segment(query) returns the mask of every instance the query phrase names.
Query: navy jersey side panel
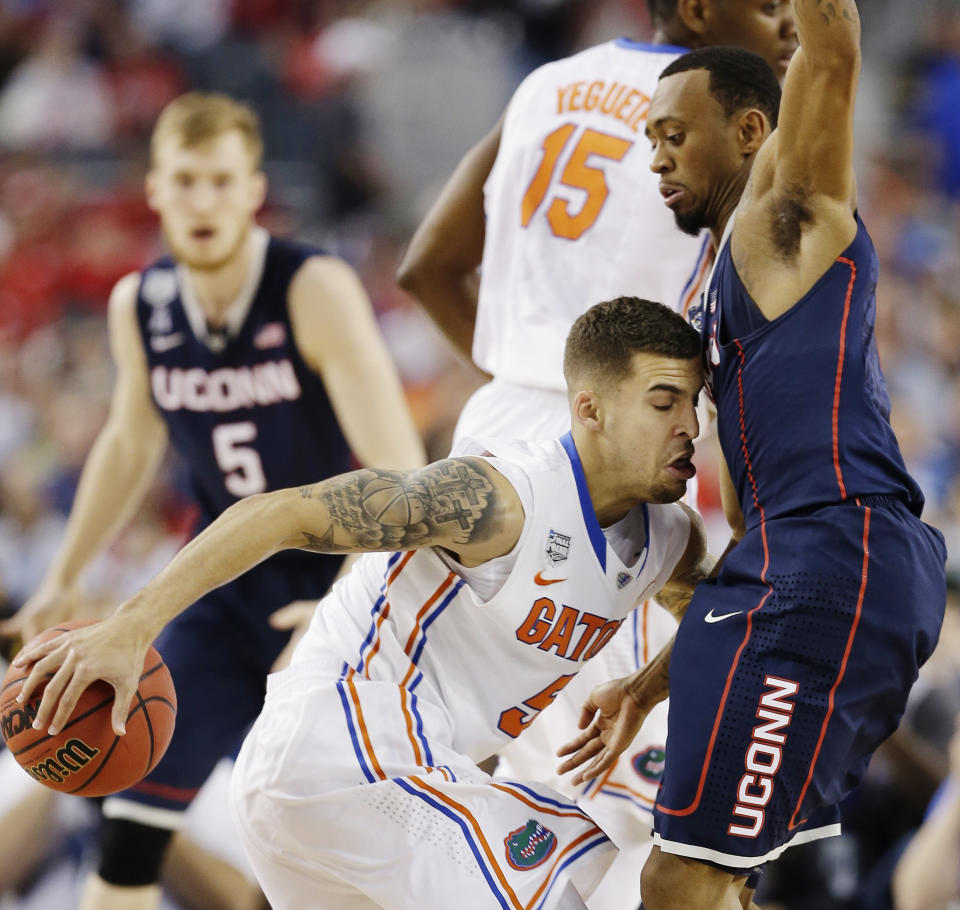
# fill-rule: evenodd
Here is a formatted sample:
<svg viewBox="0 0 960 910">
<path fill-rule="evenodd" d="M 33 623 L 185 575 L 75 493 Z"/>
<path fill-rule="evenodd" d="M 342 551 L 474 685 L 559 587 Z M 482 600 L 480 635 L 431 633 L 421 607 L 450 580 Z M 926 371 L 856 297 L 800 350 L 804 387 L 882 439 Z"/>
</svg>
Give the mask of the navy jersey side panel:
<svg viewBox="0 0 960 910">
<path fill-rule="evenodd" d="M 174 263 L 165 258 L 144 270 L 138 295 L 138 318 L 147 359 L 153 400 L 168 427 L 171 441 L 183 458 L 200 512 L 199 528 L 207 525 L 233 503 L 250 494 L 311 483 L 350 470 L 350 453 L 321 380 L 304 362 L 295 344 L 287 307 L 290 283 L 303 262 L 320 250 L 272 237 L 267 250 L 262 277 L 244 324 L 221 351 L 214 351 L 194 335 L 182 300 Z M 338 557 L 288 551 L 271 558 L 228 589 L 249 592 L 238 605 L 246 618 L 260 617 L 293 599 L 321 597 L 326 591 L 342 560 Z M 283 576 L 283 585 L 269 581 Z"/>
<path fill-rule="evenodd" d="M 889 400 L 880 368 L 874 335 L 877 256 L 860 219 L 854 241 L 804 298 L 779 318 L 768 322 L 759 311 L 737 275 L 728 243 L 719 254 L 717 267 L 706 296 L 703 318 L 709 388 L 717 404 L 720 441 L 738 492 L 748 527 L 758 523 L 761 504 L 767 519 L 863 495 L 884 494 L 900 499 L 918 516 L 922 509 L 923 495 L 907 472 L 889 421 Z"/>
</svg>

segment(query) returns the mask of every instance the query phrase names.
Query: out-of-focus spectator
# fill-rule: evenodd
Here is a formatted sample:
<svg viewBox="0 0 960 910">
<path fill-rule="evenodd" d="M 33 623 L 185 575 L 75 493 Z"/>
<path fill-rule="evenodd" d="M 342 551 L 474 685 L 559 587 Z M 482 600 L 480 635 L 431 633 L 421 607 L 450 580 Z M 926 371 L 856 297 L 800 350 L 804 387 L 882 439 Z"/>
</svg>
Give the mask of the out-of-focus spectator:
<svg viewBox="0 0 960 910">
<path fill-rule="evenodd" d="M 7 461 L 0 470 L 0 590 L 9 608 L 16 609 L 32 594 L 39 584 L 64 532 L 65 518 L 52 510 L 46 495 L 45 486 L 49 465 L 28 450 L 24 450 L 18 456 Z"/>
<path fill-rule="evenodd" d="M 114 110 L 108 81 L 100 66 L 84 57 L 81 50 L 82 24 L 69 17 L 54 16 L 48 20 L 32 53 L 13 70 L 0 96 L 0 145 L 13 150 L 53 151 L 102 149 L 110 143 L 113 135 Z"/>
<path fill-rule="evenodd" d="M 216 44 L 225 35 L 230 22 L 231 0 L 130 0 L 129 6 L 133 24 L 155 45 L 172 47 L 187 53 L 200 53 Z"/>
<path fill-rule="evenodd" d="M 908 845 L 894 872 L 892 883 L 895 910 L 949 910 L 958 906 L 960 899 L 960 732 L 956 732 L 950 745 L 950 775 L 931 804 L 927 817 Z"/>
<path fill-rule="evenodd" d="M 929 17 L 929 26 L 926 30 L 926 42 L 916 62 L 916 84 L 910 100 L 911 119 L 920 129 L 923 141 L 927 146 L 925 158 L 932 168 L 938 189 L 955 199 L 960 199 L 960 107 L 956 101 L 960 96 L 960 12 L 955 3 L 946 3 Z"/>
</svg>

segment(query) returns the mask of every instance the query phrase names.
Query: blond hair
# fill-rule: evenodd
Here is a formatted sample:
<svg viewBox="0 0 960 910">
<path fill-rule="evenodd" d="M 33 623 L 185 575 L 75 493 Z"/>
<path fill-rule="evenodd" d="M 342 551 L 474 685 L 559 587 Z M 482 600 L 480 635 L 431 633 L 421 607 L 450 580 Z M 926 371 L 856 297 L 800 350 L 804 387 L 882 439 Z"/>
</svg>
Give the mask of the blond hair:
<svg viewBox="0 0 960 910">
<path fill-rule="evenodd" d="M 236 129 L 241 135 L 251 157 L 254 171 L 260 168 L 263 154 L 263 144 L 259 119 L 255 111 L 249 106 L 221 93 L 188 92 L 169 102 L 162 110 L 152 132 L 150 143 L 151 164 L 156 164 L 159 145 L 169 137 L 179 138 L 182 147 L 191 148 Z"/>
</svg>

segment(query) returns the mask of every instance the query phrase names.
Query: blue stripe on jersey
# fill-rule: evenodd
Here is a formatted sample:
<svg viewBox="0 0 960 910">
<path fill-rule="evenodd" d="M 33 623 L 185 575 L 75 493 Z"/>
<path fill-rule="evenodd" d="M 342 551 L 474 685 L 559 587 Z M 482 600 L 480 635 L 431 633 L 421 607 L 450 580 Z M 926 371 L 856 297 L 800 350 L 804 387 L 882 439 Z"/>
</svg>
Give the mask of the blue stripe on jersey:
<svg viewBox="0 0 960 910">
<path fill-rule="evenodd" d="M 570 865 L 591 850 L 609 843 L 608 838 L 602 832 L 598 832 L 600 836 L 589 842 L 572 854 L 557 868 L 552 871 L 550 883 L 546 889 L 541 900 L 536 906 L 536 910 L 541 910 L 546 904 L 550 893 L 553 887 L 560 878 L 560 873 Z"/>
<path fill-rule="evenodd" d="M 599 777 L 595 777 L 586 785 L 581 794 L 581 798 L 587 796 L 591 789 L 598 784 L 600 779 Z"/>
<path fill-rule="evenodd" d="M 411 704 L 411 709 L 413 714 L 416 719 L 416 730 L 417 736 L 423 748 L 426 761 L 428 767 L 434 767 L 434 762 L 433 757 L 427 740 L 423 731 L 423 721 L 417 706 L 417 697 L 410 692 Z"/>
<path fill-rule="evenodd" d="M 569 802 L 562 802 L 545 797 L 530 788 L 512 780 L 508 781 L 498 780 L 497 783 L 502 786 L 522 791 L 542 804 L 553 806 L 560 809 L 577 812 L 585 819 L 589 820 L 588 818 L 576 804 Z"/>
<path fill-rule="evenodd" d="M 572 435 L 569 431 L 560 440 L 569 457 L 576 482 L 581 509 L 590 540 L 602 570 L 606 573 L 606 553 L 607 541 L 599 524 L 593 507 L 582 466 Z"/>
<path fill-rule="evenodd" d="M 353 745 L 354 750 L 361 768 L 368 781 L 373 784 L 378 779 L 372 774 L 363 756 L 354 725 L 346 694 L 344 690 L 342 681 L 338 681 L 336 685 L 344 710 L 349 732 Z"/>
<path fill-rule="evenodd" d="M 407 687 L 408 691 L 412 693 L 422 680 L 423 678 L 423 673 L 419 672 L 417 676 L 411 685 Z"/>
<path fill-rule="evenodd" d="M 678 306 L 682 308 L 683 303 L 699 273 L 705 256 L 710 248 L 711 238 L 709 232 L 704 232 L 705 235 L 693 269 L 680 295 L 678 302 Z"/>
<path fill-rule="evenodd" d="M 392 554 L 388 560 L 383 583 L 380 588 L 380 596 L 375 602 L 371 611 L 372 623 L 369 631 L 360 648 L 360 660 L 356 668 L 357 673 L 362 672 L 366 659 L 363 654 L 371 644 L 377 629 L 376 620 L 386 596 L 386 592 L 390 571 L 403 554 L 400 550 Z"/>
<path fill-rule="evenodd" d="M 639 579 L 644 569 L 649 556 L 650 546 L 649 519 L 648 504 L 644 501 L 641 505 L 644 522 L 644 547 L 642 552 L 643 558 L 638 569 L 636 569 L 634 575 Z"/>
<path fill-rule="evenodd" d="M 410 794 L 420 799 L 452 820 L 461 828 L 465 839 L 472 852 L 485 879 L 501 907 L 505 910 L 513 910 L 492 876 L 480 849 L 471 833 L 465 820 L 450 809 L 430 796 L 416 789 L 407 780 L 400 778 L 394 778 L 393 782 Z"/>
<path fill-rule="evenodd" d="M 652 815 L 653 811 L 653 807 L 640 801 L 630 794 L 621 792 L 604 786 L 599 792 L 604 795 L 626 800 L 636 807 Z"/>
<path fill-rule="evenodd" d="M 615 42 L 617 46 L 626 49 L 653 53 L 674 54 L 685 54 L 689 49 L 684 47 L 665 44 L 656 44 L 637 42 L 625 37 L 619 37 Z"/>
<path fill-rule="evenodd" d="M 386 580 L 381 587 L 380 595 L 374 604 L 371 610 L 371 614 L 372 620 L 370 629 L 367 635 L 363 641 L 359 652 L 360 658 L 356 668 L 357 673 L 362 672 L 366 659 L 363 655 L 370 645 L 376 632 L 376 619 L 380 612 L 380 608 L 386 599 Z"/>
<path fill-rule="evenodd" d="M 633 648 L 635 663 L 635 668 L 639 669 L 641 666 L 640 643 L 639 638 L 639 608 L 635 608 L 632 613 Z"/>
<path fill-rule="evenodd" d="M 410 661 L 416 666 L 427 641 L 426 632 L 428 628 L 439 616 L 454 598 L 464 584 L 464 580 L 460 578 L 451 590 L 424 622 L 421 627 L 420 633 L 421 639 Z"/>
<path fill-rule="evenodd" d="M 437 767 L 446 771 L 450 776 L 452 782 L 456 783 L 457 781 L 456 776 L 452 770 L 448 765 L 437 766 Z"/>
</svg>

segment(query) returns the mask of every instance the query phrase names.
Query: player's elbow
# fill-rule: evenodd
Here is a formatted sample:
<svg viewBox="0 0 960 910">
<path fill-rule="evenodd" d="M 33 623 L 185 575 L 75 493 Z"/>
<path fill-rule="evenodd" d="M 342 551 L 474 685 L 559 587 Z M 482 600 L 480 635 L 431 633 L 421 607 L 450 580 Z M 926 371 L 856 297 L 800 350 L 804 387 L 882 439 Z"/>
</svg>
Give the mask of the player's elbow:
<svg viewBox="0 0 960 910">
<path fill-rule="evenodd" d="M 855 85 L 861 70 L 862 58 L 859 40 L 859 30 L 843 33 L 826 42 L 819 44 L 815 51 L 805 51 L 806 55 L 818 72 L 829 78 L 830 91 L 836 91 L 846 84 Z"/>
</svg>

